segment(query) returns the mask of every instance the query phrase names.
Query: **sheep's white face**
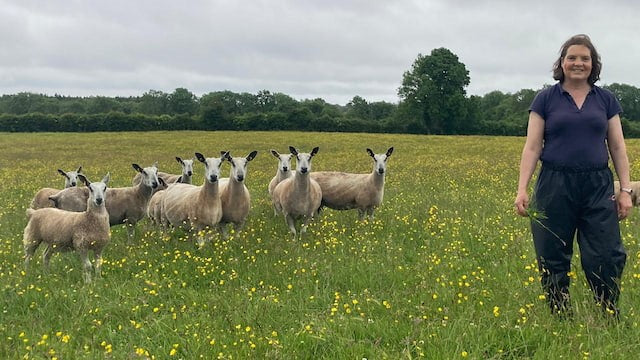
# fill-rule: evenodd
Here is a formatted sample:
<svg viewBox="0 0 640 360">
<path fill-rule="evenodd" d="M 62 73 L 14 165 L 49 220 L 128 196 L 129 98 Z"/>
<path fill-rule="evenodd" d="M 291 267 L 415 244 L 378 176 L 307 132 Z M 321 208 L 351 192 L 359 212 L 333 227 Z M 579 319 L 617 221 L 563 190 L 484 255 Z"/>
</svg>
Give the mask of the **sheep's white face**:
<svg viewBox="0 0 640 360">
<path fill-rule="evenodd" d="M 89 198 L 91 203 L 95 206 L 99 207 L 104 205 L 105 194 L 107 189 L 107 184 L 111 176 L 108 174 L 99 182 L 91 183 L 84 175 L 80 174 L 79 176 L 79 180 L 83 181 L 89 190 Z"/>
<path fill-rule="evenodd" d="M 78 181 L 78 174 L 80 174 L 83 167 L 79 167 L 76 171 L 72 171 L 66 172 L 62 170 L 58 169 L 58 171 L 65 179 L 65 188 L 73 187 L 77 186 Z"/>
<path fill-rule="evenodd" d="M 291 147 L 290 148 L 291 153 L 296 156 L 296 171 L 301 174 L 306 174 L 311 172 L 311 162 L 312 158 L 318 151 L 318 147 L 316 147 L 309 153 L 299 153 L 295 148 Z"/>
<path fill-rule="evenodd" d="M 191 177 L 193 174 L 193 164 L 194 160 L 190 159 L 184 160 L 178 157 L 176 157 L 177 161 L 181 164 L 182 168 L 182 175 L 187 177 Z"/>
<path fill-rule="evenodd" d="M 218 158 L 212 157 L 213 158 L 208 158 L 201 160 L 205 165 L 205 178 L 209 183 L 213 183 L 217 182 L 220 176 L 220 171 L 223 160 L 222 158 Z"/>
<path fill-rule="evenodd" d="M 386 172 L 386 164 L 388 159 L 391 155 L 393 151 L 393 146 L 387 150 L 387 152 L 383 154 L 374 154 L 371 149 L 367 149 L 367 153 L 373 158 L 374 164 L 373 168 L 373 172 L 383 176 Z"/>
<path fill-rule="evenodd" d="M 231 171 L 230 178 L 235 179 L 235 181 L 241 182 L 245 179 L 247 172 L 247 166 L 250 161 L 254 159 L 257 154 L 257 151 L 252 151 L 246 158 L 240 157 L 232 157 L 227 153 L 226 159 L 231 163 Z"/>
<path fill-rule="evenodd" d="M 280 154 L 276 151 L 272 149 L 272 153 L 278 160 L 278 170 L 282 173 L 288 173 L 291 169 L 291 162 L 293 155 L 291 154 Z"/>
<path fill-rule="evenodd" d="M 155 164 L 149 167 L 141 168 L 136 164 L 132 164 L 134 169 L 142 174 L 142 184 L 153 189 L 157 188 L 159 184 L 158 177 L 157 178 L 158 169 Z"/>
</svg>

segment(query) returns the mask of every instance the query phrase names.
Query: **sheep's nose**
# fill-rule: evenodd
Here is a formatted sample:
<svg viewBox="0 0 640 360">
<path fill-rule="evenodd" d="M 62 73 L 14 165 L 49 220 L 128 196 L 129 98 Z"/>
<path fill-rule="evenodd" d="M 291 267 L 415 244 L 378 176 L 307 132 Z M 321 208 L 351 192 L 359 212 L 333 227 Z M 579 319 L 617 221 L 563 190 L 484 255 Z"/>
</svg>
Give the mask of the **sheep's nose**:
<svg viewBox="0 0 640 360">
<path fill-rule="evenodd" d="M 216 182 L 217 180 L 217 175 L 212 175 L 209 177 L 210 181 L 211 182 Z"/>
<path fill-rule="evenodd" d="M 378 173 L 380 174 L 384 174 L 385 170 L 383 168 L 379 168 L 381 169 L 378 169 Z"/>
<path fill-rule="evenodd" d="M 97 205 L 101 205 L 103 201 L 103 199 L 101 198 L 96 198 L 96 200 L 95 200 Z"/>
<path fill-rule="evenodd" d="M 283 170 L 285 172 L 289 171 L 288 170 L 288 167 L 283 167 L 282 171 Z"/>
<path fill-rule="evenodd" d="M 188 171 L 187 174 L 188 176 L 192 176 L 192 171 Z"/>
<path fill-rule="evenodd" d="M 309 168 L 304 167 L 302 168 L 301 169 L 301 173 L 307 173 L 308 169 Z"/>
<path fill-rule="evenodd" d="M 237 181 L 243 181 L 244 177 L 243 175 L 238 175 L 237 177 Z"/>
<path fill-rule="evenodd" d="M 152 188 L 154 188 L 154 189 L 158 187 L 158 183 L 154 181 L 152 184 Z"/>
<path fill-rule="evenodd" d="M 76 186 L 77 183 L 75 182 L 71 182 L 71 186 Z"/>
</svg>

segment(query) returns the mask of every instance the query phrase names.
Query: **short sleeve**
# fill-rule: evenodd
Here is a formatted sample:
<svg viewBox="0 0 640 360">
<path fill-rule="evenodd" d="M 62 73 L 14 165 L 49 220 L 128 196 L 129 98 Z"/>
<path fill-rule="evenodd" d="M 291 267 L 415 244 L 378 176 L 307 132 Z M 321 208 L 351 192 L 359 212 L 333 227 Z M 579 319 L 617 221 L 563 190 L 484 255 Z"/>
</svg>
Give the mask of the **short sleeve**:
<svg viewBox="0 0 640 360">
<path fill-rule="evenodd" d="M 529 109 L 530 113 L 532 111 L 537 113 L 538 114 L 544 119 L 546 118 L 546 110 L 545 112 L 547 96 L 545 95 L 548 91 L 543 90 L 539 92 L 538 92 L 531 104 L 530 108 Z"/>
</svg>

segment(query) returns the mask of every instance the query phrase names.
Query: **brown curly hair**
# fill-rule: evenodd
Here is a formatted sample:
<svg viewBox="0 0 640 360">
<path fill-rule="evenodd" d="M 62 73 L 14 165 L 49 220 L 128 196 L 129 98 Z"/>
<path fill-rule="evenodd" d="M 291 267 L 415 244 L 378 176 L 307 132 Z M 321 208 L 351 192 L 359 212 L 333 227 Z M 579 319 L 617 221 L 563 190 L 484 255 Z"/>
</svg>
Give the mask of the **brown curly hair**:
<svg viewBox="0 0 640 360">
<path fill-rule="evenodd" d="M 599 54 L 588 36 L 584 34 L 579 34 L 571 37 L 563 44 L 560 50 L 560 55 L 554 64 L 553 69 L 553 78 L 562 83 L 564 80 L 564 73 L 562 67 L 562 60 L 566 55 L 568 48 L 573 45 L 582 45 L 586 47 L 590 50 L 592 62 L 592 69 L 588 79 L 589 85 L 593 86 L 600 78 L 600 74 L 602 66 Z"/>
</svg>

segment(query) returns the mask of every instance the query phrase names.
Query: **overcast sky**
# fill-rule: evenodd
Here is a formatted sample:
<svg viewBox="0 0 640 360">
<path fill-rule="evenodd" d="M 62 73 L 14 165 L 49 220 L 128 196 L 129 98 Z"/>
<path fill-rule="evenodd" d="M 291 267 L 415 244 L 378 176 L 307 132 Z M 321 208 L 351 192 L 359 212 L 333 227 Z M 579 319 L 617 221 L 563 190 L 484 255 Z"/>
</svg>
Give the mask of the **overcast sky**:
<svg viewBox="0 0 640 360">
<path fill-rule="evenodd" d="M 368 101 L 398 102 L 397 90 L 405 73 L 420 53 L 427 55 L 435 48 L 444 47 L 452 51 L 469 70 L 471 81 L 466 93 L 480 96 L 494 90 L 512 93 L 524 88 L 537 89 L 552 82 L 551 69 L 562 43 L 573 34 L 586 33 L 591 37 L 601 55 L 603 64 L 600 85 L 618 82 L 640 87 L 640 47 L 639 32 L 640 1 L 538 0 L 534 2 L 510 0 L 414 0 L 270 0 L 260 1 L 240 0 L 144 1 L 0 0 L 0 94 L 23 92 L 85 96 L 138 96 L 151 89 L 172 93 L 175 88 L 185 87 L 198 96 L 214 91 L 226 90 L 254 93 L 264 89 L 289 95 L 297 99 L 324 98 L 328 103 L 345 104 L 357 94 Z"/>
</svg>

